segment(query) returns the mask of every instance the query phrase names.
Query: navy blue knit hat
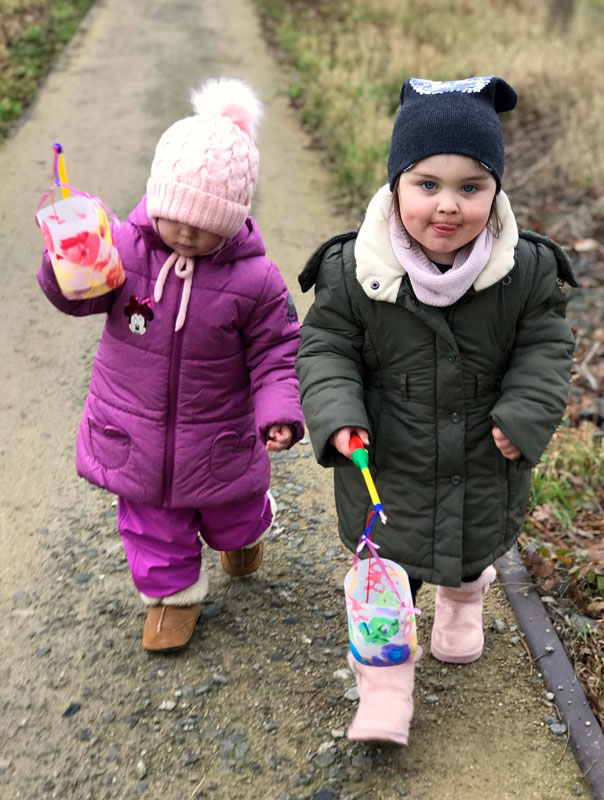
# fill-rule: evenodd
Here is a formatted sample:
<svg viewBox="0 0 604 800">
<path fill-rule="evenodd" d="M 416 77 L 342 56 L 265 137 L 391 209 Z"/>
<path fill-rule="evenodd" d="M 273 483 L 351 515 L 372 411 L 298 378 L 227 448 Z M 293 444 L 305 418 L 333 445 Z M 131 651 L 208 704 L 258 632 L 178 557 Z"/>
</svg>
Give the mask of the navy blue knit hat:
<svg viewBox="0 0 604 800">
<path fill-rule="evenodd" d="M 505 159 L 503 129 L 497 113 L 511 110 L 516 106 L 517 93 L 504 79 L 492 76 L 486 76 L 454 81 L 436 82 L 409 77 L 401 88 L 401 107 L 395 120 L 388 162 L 388 179 L 392 191 L 399 175 L 421 159 L 437 154 L 460 154 L 476 159 L 491 171 L 500 191 Z"/>
</svg>

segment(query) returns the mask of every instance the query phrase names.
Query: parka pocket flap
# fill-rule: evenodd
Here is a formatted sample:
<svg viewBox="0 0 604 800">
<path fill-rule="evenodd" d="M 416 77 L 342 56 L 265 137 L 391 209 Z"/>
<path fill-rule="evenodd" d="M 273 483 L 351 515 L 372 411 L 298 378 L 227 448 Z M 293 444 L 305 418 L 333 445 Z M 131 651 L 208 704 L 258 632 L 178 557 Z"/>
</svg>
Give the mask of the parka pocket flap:
<svg viewBox="0 0 604 800">
<path fill-rule="evenodd" d="M 104 426 L 89 418 L 88 422 L 91 450 L 96 461 L 103 466 L 110 469 L 119 469 L 127 462 L 130 451 L 130 437 L 126 432 L 111 425 Z"/>
</svg>

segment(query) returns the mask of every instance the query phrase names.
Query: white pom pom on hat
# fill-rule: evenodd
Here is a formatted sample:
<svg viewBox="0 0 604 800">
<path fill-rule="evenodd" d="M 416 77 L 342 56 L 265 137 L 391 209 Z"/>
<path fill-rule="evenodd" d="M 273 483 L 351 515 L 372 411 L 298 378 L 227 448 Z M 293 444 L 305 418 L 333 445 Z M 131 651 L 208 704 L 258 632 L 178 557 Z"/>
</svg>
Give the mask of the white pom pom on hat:
<svg viewBox="0 0 604 800">
<path fill-rule="evenodd" d="M 229 117 L 255 141 L 256 131 L 262 115 L 262 106 L 256 95 L 247 84 L 240 80 L 223 78 L 221 79 L 210 79 L 198 90 L 192 90 L 190 97 L 192 106 L 196 113 L 201 116 L 225 115 Z"/>
<path fill-rule="evenodd" d="M 185 223 L 228 239 L 236 234 L 249 214 L 251 202 L 257 179 L 259 156 L 255 141 L 256 130 L 262 113 L 262 106 L 256 95 L 248 85 L 237 79 L 222 78 L 208 81 L 199 89 L 191 93 L 191 100 L 196 114 L 175 123 L 163 133 L 157 145 L 147 186 L 147 210 L 150 218 L 165 218 Z"/>
</svg>

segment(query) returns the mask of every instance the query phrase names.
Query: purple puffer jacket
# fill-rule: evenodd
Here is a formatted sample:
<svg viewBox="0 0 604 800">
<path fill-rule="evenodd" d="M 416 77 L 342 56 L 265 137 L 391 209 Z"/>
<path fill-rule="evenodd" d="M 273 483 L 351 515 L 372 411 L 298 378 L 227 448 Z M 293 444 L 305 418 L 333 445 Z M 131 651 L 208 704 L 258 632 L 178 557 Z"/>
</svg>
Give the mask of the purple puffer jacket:
<svg viewBox="0 0 604 800">
<path fill-rule="evenodd" d="M 88 300 L 66 300 L 60 292 L 48 255 L 45 251 L 37 281 L 48 298 L 62 312 L 77 316 L 108 313 L 92 372 L 90 387 L 77 439 L 76 458 L 77 473 L 92 483 L 131 500 L 154 506 L 204 508 L 247 499 L 267 491 L 270 479 L 270 460 L 265 448 L 267 428 L 276 423 L 290 424 L 297 442 L 304 432 L 294 361 L 299 342 L 299 325 L 290 295 L 277 267 L 266 257 L 264 244 L 255 220 L 248 218 L 238 233 L 213 255 L 197 258 L 184 328 L 174 332 L 184 282 L 170 270 L 160 303 L 153 302 L 153 290 L 160 269 L 171 252 L 157 235 L 148 216 L 144 197 L 127 221 L 113 231 L 127 276 L 125 284 L 108 294 Z"/>
</svg>

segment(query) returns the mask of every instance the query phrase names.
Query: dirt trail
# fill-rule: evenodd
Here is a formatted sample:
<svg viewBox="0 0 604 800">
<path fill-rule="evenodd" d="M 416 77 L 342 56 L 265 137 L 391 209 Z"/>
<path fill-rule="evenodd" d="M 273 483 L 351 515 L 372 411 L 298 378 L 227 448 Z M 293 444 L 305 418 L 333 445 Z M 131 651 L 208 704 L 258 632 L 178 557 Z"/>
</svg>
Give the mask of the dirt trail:
<svg viewBox="0 0 604 800">
<path fill-rule="evenodd" d="M 179 656 L 152 658 L 139 647 L 144 613 L 132 586 L 115 527 L 114 498 L 76 479 L 73 458 L 75 436 L 102 319 L 65 319 L 44 300 L 34 279 L 42 243 L 32 216 L 49 178 L 52 141 L 63 142 L 71 184 L 98 194 L 123 218 L 143 191 L 156 140 L 165 127 L 188 112 L 187 91 L 206 77 L 227 74 L 247 78 L 267 104 L 260 137 L 261 178 L 254 205 L 272 258 L 278 262 L 303 314 L 311 298 L 300 297 L 295 277 L 311 250 L 325 238 L 347 227 L 330 208 L 327 177 L 286 103 L 282 70 L 267 50 L 248 0 L 189 2 L 100 0 L 17 134 L 0 151 L 0 244 L 2 255 L 2 393 L 0 609 L 4 632 L 0 663 L 0 797 L 4 799 L 201 798 L 244 800 L 479 799 L 560 800 L 588 794 L 569 749 L 542 724 L 541 716 L 552 713 L 537 673 L 532 675 L 510 610 L 499 587 L 488 595 L 486 621 L 500 620 L 501 634 L 488 627 L 486 653 L 476 665 L 444 668 L 426 654 L 418 667 L 417 710 L 409 748 L 384 750 L 348 743 L 342 735 L 355 707 L 345 696 L 354 681 L 333 673 L 345 667 L 346 633 L 342 580 L 351 560 L 337 540 L 331 497 L 331 476 L 314 464 L 308 443 L 274 459 L 274 484 L 281 512 L 260 573 L 237 583 L 223 575 L 213 553 L 207 554 L 211 591 L 191 646 Z M 421 641 L 429 641 L 431 593 L 422 594 Z"/>
</svg>

